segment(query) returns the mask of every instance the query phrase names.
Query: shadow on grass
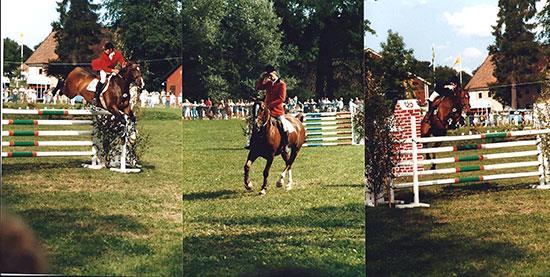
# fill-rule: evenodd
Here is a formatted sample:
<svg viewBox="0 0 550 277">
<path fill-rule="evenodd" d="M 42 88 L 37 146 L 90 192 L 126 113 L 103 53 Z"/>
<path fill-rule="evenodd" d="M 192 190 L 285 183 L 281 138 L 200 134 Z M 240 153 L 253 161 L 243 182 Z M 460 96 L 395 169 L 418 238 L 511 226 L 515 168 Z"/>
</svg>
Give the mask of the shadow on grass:
<svg viewBox="0 0 550 277">
<path fill-rule="evenodd" d="M 49 254 L 51 272 L 66 273 L 67 268 L 85 268 L 91 263 L 97 263 L 98 260 L 107 259 L 131 255 L 148 255 L 153 254 L 147 243 L 128 237 L 129 234 L 144 233 L 148 232 L 147 228 L 131 217 L 124 215 L 102 215 L 91 209 L 85 208 L 74 209 L 70 208 L 61 208 L 55 209 L 42 208 L 38 209 L 27 209 L 18 213 L 30 226 L 51 252 Z M 88 272 L 95 274 L 100 274 L 100 272 Z"/>
<path fill-rule="evenodd" d="M 448 185 L 437 188 L 432 186 L 430 189 L 422 188 L 420 190 L 420 196 L 421 202 L 428 203 L 439 200 L 449 200 L 454 198 L 480 194 L 490 192 L 517 191 L 528 189 L 531 189 L 532 183 L 522 183 L 507 185 L 496 185 L 490 182 L 479 182 L 477 183 Z M 398 190 L 396 193 L 395 198 L 407 202 L 412 202 L 413 196 L 412 189 Z"/>
<path fill-rule="evenodd" d="M 2 166 L 2 176 L 7 177 L 13 175 L 19 175 L 30 172 L 34 173 L 39 174 L 38 171 L 43 170 L 64 168 L 68 168 L 83 169 L 82 164 L 89 163 L 91 161 L 81 160 L 64 160 L 66 161 L 55 162 L 57 163 L 47 162 L 41 161 L 40 163 L 36 162 L 35 163 L 27 162 L 22 161 L 17 163 L 4 163 Z"/>
<path fill-rule="evenodd" d="M 438 222 L 437 218 L 425 214 L 423 209 L 406 210 L 389 209 L 385 207 L 371 208 L 366 210 L 367 258 L 367 276 L 380 276 L 394 275 L 401 276 L 427 276 L 435 275 L 448 276 L 461 275 L 470 276 L 505 275 L 508 265 L 526 258 L 527 254 L 523 250 L 505 242 L 497 242 L 473 235 L 463 234 L 445 230 L 447 225 Z"/>
<path fill-rule="evenodd" d="M 364 257 L 362 253 L 364 248 L 363 234 L 364 220 L 364 210 L 362 203 L 339 206 L 326 206 L 308 209 L 298 215 L 278 216 L 206 217 L 201 217 L 196 220 L 202 224 L 206 223 L 212 226 L 229 226 L 234 231 L 222 232 L 214 232 L 210 235 L 184 235 L 184 276 L 202 276 L 206 275 L 221 276 L 244 274 L 249 274 L 253 272 L 265 272 L 277 269 L 287 269 L 296 268 L 310 270 L 329 276 L 364 276 Z"/>
<path fill-rule="evenodd" d="M 207 200 L 220 199 L 228 199 L 235 198 L 235 196 L 242 194 L 232 190 L 220 190 L 218 191 L 206 191 L 202 192 L 184 193 L 183 198 L 184 201 Z"/>
</svg>

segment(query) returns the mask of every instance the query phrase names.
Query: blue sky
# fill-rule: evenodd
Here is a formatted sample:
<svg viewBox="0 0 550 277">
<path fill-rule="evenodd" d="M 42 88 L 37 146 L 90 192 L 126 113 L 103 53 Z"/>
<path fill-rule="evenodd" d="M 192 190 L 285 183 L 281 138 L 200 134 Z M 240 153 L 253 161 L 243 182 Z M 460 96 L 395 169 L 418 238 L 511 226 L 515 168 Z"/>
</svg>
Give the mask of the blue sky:
<svg viewBox="0 0 550 277">
<path fill-rule="evenodd" d="M 377 32 L 374 36 L 369 34 L 365 36 L 365 46 L 380 52 L 380 43 L 385 41 L 389 29 L 403 37 L 407 49 L 413 49 L 415 57 L 420 60 L 431 61 L 432 51 L 432 45 L 434 45 L 436 56 L 436 65 L 446 65 L 452 67 L 458 55 L 461 55 L 462 69 L 469 73 L 481 64 L 488 53 L 487 48 L 494 40 L 491 34 L 492 30 L 490 26 L 495 24 L 497 11 L 497 0 L 450 1 L 446 0 L 364 0 L 364 15 L 371 23 L 371 27 Z"/>
<path fill-rule="evenodd" d="M 482 63 L 488 52 L 487 47 L 494 42 L 491 25 L 495 25 L 498 6 L 498 0 L 401 0 L 364 0 L 364 12 L 365 18 L 371 21 L 371 27 L 376 31 L 376 35 L 366 35 L 364 39 L 364 46 L 380 52 L 380 43 L 385 41 L 389 29 L 403 37 L 407 49 L 413 49 L 415 57 L 420 60 L 431 61 L 432 52 L 431 47 L 435 45 L 436 59 L 436 65 L 453 66 L 457 56 L 461 56 L 463 70 L 470 73 Z M 538 6 L 542 6 L 544 2 L 540 2 Z"/>
<path fill-rule="evenodd" d="M 58 20 L 59 16 L 57 12 L 57 0 L 1 0 L 1 35 L 2 39 L 8 37 L 20 43 L 20 33 L 23 33 L 23 43 L 31 48 L 43 41 L 52 30 L 51 25 L 52 22 Z M 96 3 L 101 2 L 96 0 L 91 2 Z"/>
</svg>

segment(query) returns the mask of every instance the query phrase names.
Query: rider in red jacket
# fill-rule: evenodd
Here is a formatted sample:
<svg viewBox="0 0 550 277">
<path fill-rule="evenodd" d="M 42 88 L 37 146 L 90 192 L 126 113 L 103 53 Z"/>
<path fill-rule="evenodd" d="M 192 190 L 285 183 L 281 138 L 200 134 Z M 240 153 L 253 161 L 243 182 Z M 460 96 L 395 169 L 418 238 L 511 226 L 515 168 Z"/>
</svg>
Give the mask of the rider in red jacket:
<svg viewBox="0 0 550 277">
<path fill-rule="evenodd" d="M 96 87 L 95 97 L 95 101 L 99 104 L 99 97 L 102 90 L 105 84 L 106 80 L 107 73 L 111 73 L 118 74 L 118 70 L 115 69 L 116 65 L 119 64 L 124 67 L 126 62 L 120 51 L 115 50 L 113 43 L 107 42 L 104 47 L 104 50 L 99 58 L 93 60 L 91 64 L 94 71 L 99 71 L 100 76 L 100 80 Z"/>
<path fill-rule="evenodd" d="M 288 133 L 294 132 L 294 129 L 292 125 L 285 117 L 285 112 L 283 104 L 286 99 L 286 83 L 280 79 L 276 70 L 272 65 L 268 65 L 256 83 L 256 90 L 266 90 L 265 100 L 264 101 L 270 112 L 270 115 L 278 120 L 281 124 L 282 130 L 280 128 L 281 138 L 281 148 L 286 147 L 288 142 Z"/>
</svg>

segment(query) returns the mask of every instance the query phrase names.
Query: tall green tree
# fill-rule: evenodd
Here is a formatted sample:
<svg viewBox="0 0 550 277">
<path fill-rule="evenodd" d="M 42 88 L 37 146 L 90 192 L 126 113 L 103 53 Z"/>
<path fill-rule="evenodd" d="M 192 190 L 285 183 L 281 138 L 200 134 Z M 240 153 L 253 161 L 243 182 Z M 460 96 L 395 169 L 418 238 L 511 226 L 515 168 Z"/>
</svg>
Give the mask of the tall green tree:
<svg viewBox="0 0 550 277">
<path fill-rule="evenodd" d="M 147 90 L 160 90 L 164 79 L 169 72 L 181 63 L 182 21 L 182 3 L 178 0 L 158 0 L 150 1 L 128 0 L 106 0 L 102 4 L 106 11 L 105 18 L 107 26 L 111 28 L 117 38 L 116 42 L 128 59 L 139 62 L 142 66 Z"/>
<path fill-rule="evenodd" d="M 317 97 L 349 97 L 362 95 L 362 66 L 362 58 L 364 27 L 369 26 L 363 20 L 362 8 L 363 2 L 358 0 L 350 1 L 338 0 L 322 1 L 276 0 L 275 5 L 277 13 L 282 19 L 281 29 L 284 34 L 283 44 L 298 50 L 295 57 L 284 66 L 294 73 L 299 82 L 299 86 L 296 90 L 297 94 L 307 95 L 309 91 Z"/>
<path fill-rule="evenodd" d="M 276 16 L 272 3 L 267 0 L 250 1 L 244 0 L 186 0 L 183 6 L 183 26 L 186 34 L 183 39 L 184 63 L 184 94 L 191 99 L 197 99 L 209 97 L 219 100 L 230 96 L 251 99 L 255 94 L 253 85 L 266 64 L 272 64 L 278 67 L 288 56 L 284 52 L 281 45 L 282 32 L 277 28 L 282 21 Z M 288 72 L 282 71 L 282 77 L 287 80 Z"/>
<path fill-rule="evenodd" d="M 17 76 L 21 65 L 21 45 L 16 42 L 16 41 L 9 38 L 4 38 L 4 70 L 3 75 L 9 77 L 13 77 Z M 23 62 L 28 59 L 33 52 L 33 50 L 27 46 L 23 44 Z"/>
<path fill-rule="evenodd" d="M 410 79 L 413 66 L 413 49 L 405 49 L 405 44 L 402 37 L 398 33 L 388 30 L 388 36 L 386 42 L 381 43 L 381 59 L 377 60 L 373 67 L 374 75 L 380 77 L 382 89 L 385 93 L 387 99 L 391 100 L 394 105 L 397 100 L 406 98 L 408 87 L 406 81 Z"/>
<path fill-rule="evenodd" d="M 88 0 L 63 0 L 58 3 L 59 20 L 52 23 L 53 31 L 56 32 L 55 37 L 57 44 L 55 52 L 59 57 L 55 62 L 70 63 L 88 63 L 95 57 L 96 53 L 92 50 L 92 46 L 100 42 L 101 34 L 101 26 L 98 22 L 97 5 Z"/>
<path fill-rule="evenodd" d="M 540 78 L 538 70 L 536 66 L 541 58 L 541 53 L 539 45 L 535 40 L 534 29 L 536 25 L 532 20 L 536 14 L 536 10 L 535 6 L 536 0 L 499 0 L 499 9 L 497 23 L 493 28 L 493 34 L 495 38 L 495 43 L 489 46 L 489 51 L 493 56 L 493 62 L 495 66 L 494 74 L 497 80 L 497 85 L 510 85 L 496 90 L 496 95 L 506 103 L 512 105 L 515 109 L 517 92 L 516 84 L 527 82 L 534 81 Z"/>
</svg>

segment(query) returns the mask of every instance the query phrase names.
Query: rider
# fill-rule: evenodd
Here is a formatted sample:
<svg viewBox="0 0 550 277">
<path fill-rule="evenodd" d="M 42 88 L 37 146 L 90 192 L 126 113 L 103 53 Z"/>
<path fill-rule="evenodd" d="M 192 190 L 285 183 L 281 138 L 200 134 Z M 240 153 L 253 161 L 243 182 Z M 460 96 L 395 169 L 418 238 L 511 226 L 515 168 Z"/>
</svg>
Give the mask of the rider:
<svg viewBox="0 0 550 277">
<path fill-rule="evenodd" d="M 455 90 L 460 84 L 458 77 L 454 76 L 449 79 L 449 80 L 445 86 L 441 83 L 436 83 L 434 90 L 430 96 L 428 100 L 428 110 L 427 114 L 429 115 L 435 111 L 440 102 L 439 100 L 446 96 L 450 96 L 454 94 Z"/>
<path fill-rule="evenodd" d="M 91 64 L 94 71 L 99 71 L 100 79 L 96 87 L 95 96 L 95 100 L 98 105 L 99 103 L 99 97 L 103 88 L 106 82 L 107 73 L 111 73 L 118 74 L 118 70 L 114 68 L 119 64 L 124 67 L 126 62 L 120 51 L 116 50 L 112 42 L 107 42 L 104 46 L 104 50 L 99 58 L 94 59 Z"/>
<path fill-rule="evenodd" d="M 282 124 L 278 124 L 280 129 L 279 129 L 281 136 L 281 142 L 280 147 L 288 153 L 288 134 L 294 132 L 294 129 L 292 125 L 285 117 L 285 111 L 283 105 L 286 99 L 286 83 L 280 79 L 278 72 L 272 65 L 267 65 L 264 71 L 256 83 L 256 90 L 266 90 L 265 100 L 264 101 L 270 112 L 270 115 L 278 120 Z"/>
</svg>

